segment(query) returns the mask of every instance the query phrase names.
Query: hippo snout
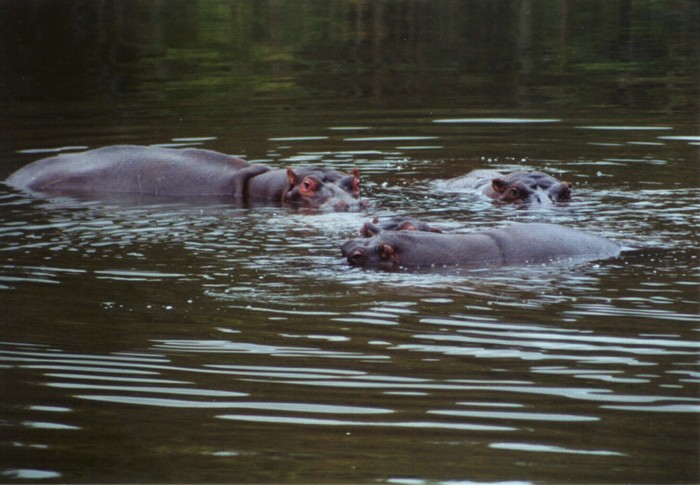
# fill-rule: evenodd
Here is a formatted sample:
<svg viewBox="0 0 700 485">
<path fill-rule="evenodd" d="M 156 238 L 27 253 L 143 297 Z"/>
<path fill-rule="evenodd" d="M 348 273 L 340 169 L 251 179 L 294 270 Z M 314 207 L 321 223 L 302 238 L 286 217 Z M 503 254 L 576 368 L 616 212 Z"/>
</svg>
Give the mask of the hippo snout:
<svg viewBox="0 0 700 485">
<path fill-rule="evenodd" d="M 333 209 L 336 211 L 348 211 L 350 206 L 345 200 L 337 200 L 333 205 Z"/>
<path fill-rule="evenodd" d="M 367 208 L 369 204 L 366 200 L 344 197 L 339 198 L 331 198 L 319 207 L 320 209 L 338 212 L 347 212 L 360 211 Z"/>
<path fill-rule="evenodd" d="M 572 184 L 568 182 L 563 182 L 550 191 L 550 198 L 557 201 L 569 201 L 571 198 Z"/>
</svg>

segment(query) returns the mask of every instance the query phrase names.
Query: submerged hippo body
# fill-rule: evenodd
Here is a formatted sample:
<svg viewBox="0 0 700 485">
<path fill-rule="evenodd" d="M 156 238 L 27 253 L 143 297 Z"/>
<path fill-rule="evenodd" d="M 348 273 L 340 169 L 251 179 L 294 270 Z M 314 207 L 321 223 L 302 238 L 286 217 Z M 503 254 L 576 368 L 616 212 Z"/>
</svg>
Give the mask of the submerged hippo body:
<svg viewBox="0 0 700 485">
<path fill-rule="evenodd" d="M 553 224 L 529 223 L 511 225 L 501 228 L 491 229 L 475 234 L 447 234 L 418 231 L 382 231 L 378 236 L 348 241 L 341 248 L 342 254 L 352 266 L 385 268 L 465 265 L 470 266 L 503 265 L 521 263 L 543 263 L 555 260 L 570 259 L 594 259 L 610 257 L 619 254 L 621 247 L 613 241 L 573 229 Z"/>
<path fill-rule="evenodd" d="M 8 185 L 32 192 L 93 195 L 108 194 L 136 194 L 163 197 L 233 197 L 243 200 L 265 200 L 299 206 L 324 207 L 340 210 L 356 209 L 363 206 L 359 193 L 359 172 L 346 174 L 327 168 L 312 166 L 295 169 L 274 170 L 262 165 L 252 164 L 236 157 L 204 149 L 176 149 L 141 146 L 111 146 L 78 153 L 64 154 L 36 161 L 16 171 L 5 181 Z"/>
<path fill-rule="evenodd" d="M 473 189 L 498 202 L 519 204 L 561 202 L 570 200 L 572 184 L 568 182 L 563 182 L 542 172 L 534 171 L 517 171 L 505 175 L 492 170 L 474 170 L 468 174 L 441 182 L 441 187 L 447 190 Z"/>
</svg>

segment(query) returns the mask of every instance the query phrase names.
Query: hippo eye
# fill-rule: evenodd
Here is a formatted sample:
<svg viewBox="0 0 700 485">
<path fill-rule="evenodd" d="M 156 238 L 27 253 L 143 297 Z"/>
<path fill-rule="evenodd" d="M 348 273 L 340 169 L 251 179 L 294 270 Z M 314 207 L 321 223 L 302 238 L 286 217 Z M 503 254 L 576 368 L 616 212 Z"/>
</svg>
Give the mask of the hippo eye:
<svg viewBox="0 0 700 485">
<path fill-rule="evenodd" d="M 302 195 L 308 196 L 313 194 L 316 192 L 318 184 L 316 181 L 311 178 L 307 177 L 302 182 L 299 189 Z"/>
<path fill-rule="evenodd" d="M 511 187 L 509 190 L 509 196 L 515 199 L 519 198 L 521 194 L 519 189 L 516 187 Z"/>
<path fill-rule="evenodd" d="M 357 250 L 351 253 L 348 257 L 348 261 L 352 264 L 357 265 L 359 265 L 363 263 L 365 258 L 363 253 L 361 251 Z"/>
</svg>

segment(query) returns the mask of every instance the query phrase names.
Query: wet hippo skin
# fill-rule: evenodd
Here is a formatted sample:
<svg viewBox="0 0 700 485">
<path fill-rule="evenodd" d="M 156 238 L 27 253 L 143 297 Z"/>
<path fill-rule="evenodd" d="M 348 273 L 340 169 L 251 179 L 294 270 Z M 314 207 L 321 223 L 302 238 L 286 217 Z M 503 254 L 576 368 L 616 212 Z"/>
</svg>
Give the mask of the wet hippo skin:
<svg viewBox="0 0 700 485">
<path fill-rule="evenodd" d="M 611 257 L 620 253 L 621 246 L 608 239 L 559 225 L 541 223 L 511 224 L 510 225 L 473 234 L 448 234 L 419 231 L 383 231 L 374 237 L 356 239 L 346 242 L 341 248 L 342 254 L 352 266 L 384 268 L 447 266 L 457 265 L 472 266 L 501 265 L 520 263 L 545 263 L 550 261 L 566 259 L 595 259 Z"/>
<path fill-rule="evenodd" d="M 440 182 L 440 186 L 444 189 L 450 190 L 473 189 L 478 191 L 490 198 L 502 203 L 526 204 L 535 203 L 563 202 L 571 199 L 572 183 L 564 182 L 542 172 L 534 171 L 517 171 L 505 175 L 492 170 L 475 170 L 465 175 Z"/>
<path fill-rule="evenodd" d="M 367 205 L 360 198 L 358 170 L 347 174 L 323 167 L 309 166 L 296 169 L 271 169 L 263 165 L 251 164 L 239 158 L 209 150 L 188 148 L 182 149 L 124 145 L 106 147 L 78 153 L 64 154 L 36 161 L 20 169 L 8 177 L 6 184 L 16 188 L 33 192 L 72 194 L 104 194 L 117 193 L 149 195 L 163 197 L 190 197 L 229 196 L 244 200 L 267 200 L 302 207 L 321 207 L 337 210 L 358 209 Z"/>
</svg>

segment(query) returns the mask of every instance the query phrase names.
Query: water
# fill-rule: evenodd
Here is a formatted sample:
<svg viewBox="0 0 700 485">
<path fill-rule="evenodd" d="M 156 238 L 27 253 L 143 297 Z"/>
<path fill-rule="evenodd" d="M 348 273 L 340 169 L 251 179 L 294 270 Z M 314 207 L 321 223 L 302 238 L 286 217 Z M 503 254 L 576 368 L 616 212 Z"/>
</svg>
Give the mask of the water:
<svg viewBox="0 0 700 485">
<path fill-rule="evenodd" d="M 66 4 L 4 6 L 4 31 L 23 39 L 23 57 L 13 55 L 3 72 L 2 179 L 24 163 L 62 151 L 122 143 L 198 146 L 240 155 L 274 166 L 324 163 L 345 170 L 358 166 L 371 208 L 361 213 L 313 213 L 274 207 L 239 208 L 213 201 L 42 200 L 0 185 L 0 355 L 2 424 L 0 478 L 2 482 L 487 482 L 548 483 L 697 482 L 700 447 L 698 248 L 698 5 L 683 1 L 659 14 L 653 3 L 631 8 L 562 1 L 550 12 L 539 3 L 395 2 L 287 2 Z M 615 239 L 630 249 L 615 259 L 540 266 L 383 272 L 348 268 L 338 246 L 357 235 L 362 222 L 394 214 L 413 215 L 451 232 L 470 232 L 512 221 L 561 223 Z M 469 193 L 441 193 L 433 183 L 475 168 L 543 170 L 575 184 L 571 203 L 537 208 L 500 207 Z M 46 56 L 48 45 L 65 56 Z M 492 9 L 508 13 L 497 23 Z"/>
</svg>

